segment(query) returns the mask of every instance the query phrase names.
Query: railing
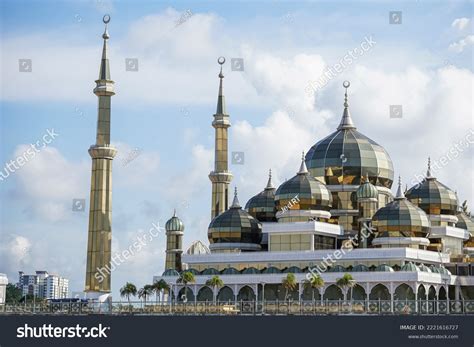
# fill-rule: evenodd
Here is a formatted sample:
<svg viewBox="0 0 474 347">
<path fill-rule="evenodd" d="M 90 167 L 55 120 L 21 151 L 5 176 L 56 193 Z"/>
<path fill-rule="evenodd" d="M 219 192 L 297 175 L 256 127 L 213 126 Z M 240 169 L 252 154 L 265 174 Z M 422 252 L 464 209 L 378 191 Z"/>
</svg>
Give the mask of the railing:
<svg viewBox="0 0 474 347">
<path fill-rule="evenodd" d="M 95 314 L 124 315 L 128 314 L 149 315 L 294 315 L 343 315 L 347 314 L 402 315 L 411 315 L 415 314 L 432 315 L 446 314 L 467 315 L 474 314 L 474 301 L 456 300 L 421 300 L 417 301 L 403 300 L 390 301 L 384 300 L 360 300 L 345 301 L 341 300 L 287 301 L 240 301 L 214 302 L 210 301 L 182 302 L 149 302 L 145 304 L 141 302 L 131 302 L 130 304 L 122 302 L 102 303 L 70 303 L 10 304 L 0 305 L 0 314 L 28 314 L 80 315 Z"/>
</svg>

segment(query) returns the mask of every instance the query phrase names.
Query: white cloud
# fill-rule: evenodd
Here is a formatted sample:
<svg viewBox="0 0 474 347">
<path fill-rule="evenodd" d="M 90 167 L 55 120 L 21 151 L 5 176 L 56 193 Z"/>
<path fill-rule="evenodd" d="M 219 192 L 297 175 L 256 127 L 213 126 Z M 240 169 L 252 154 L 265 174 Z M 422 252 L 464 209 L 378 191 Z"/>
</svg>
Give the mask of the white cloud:
<svg viewBox="0 0 474 347">
<path fill-rule="evenodd" d="M 17 176 L 18 189 L 17 194 L 22 197 L 26 207 L 26 213 L 45 219 L 50 222 L 55 222 L 69 217 L 71 212 L 73 199 L 87 199 L 86 193 L 88 189 L 90 170 L 90 163 L 82 162 L 70 162 L 54 147 L 45 147 L 14 174 Z M 19 145 L 15 151 L 14 156 L 19 157 L 30 147 L 26 145 Z"/>
<path fill-rule="evenodd" d="M 465 17 L 461 18 L 458 18 L 453 21 L 451 25 L 451 26 L 459 31 L 462 31 L 469 26 L 470 22 L 470 19 Z"/>
<path fill-rule="evenodd" d="M 459 40 L 459 41 L 451 43 L 449 46 L 449 49 L 457 53 L 462 53 L 464 50 L 465 49 L 473 45 L 474 43 L 474 35 L 469 35 L 464 38 Z"/>
</svg>

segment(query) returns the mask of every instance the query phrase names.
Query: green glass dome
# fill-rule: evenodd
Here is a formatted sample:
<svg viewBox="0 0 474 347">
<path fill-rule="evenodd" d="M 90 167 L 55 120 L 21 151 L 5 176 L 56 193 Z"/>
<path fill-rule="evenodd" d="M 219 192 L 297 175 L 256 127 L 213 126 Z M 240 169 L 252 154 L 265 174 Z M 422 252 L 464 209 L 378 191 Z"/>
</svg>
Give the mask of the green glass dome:
<svg viewBox="0 0 474 347">
<path fill-rule="evenodd" d="M 276 190 L 273 186 L 271 180 L 271 172 L 270 170 L 269 179 L 266 188 L 261 192 L 253 197 L 246 203 L 245 208 L 251 216 L 262 222 L 276 222 L 275 190 Z"/>
<path fill-rule="evenodd" d="M 371 185 L 370 180 L 367 175 L 364 183 L 360 185 L 356 192 L 356 196 L 358 200 L 365 199 L 378 199 L 378 191 L 376 187 L 372 184 Z"/>
<path fill-rule="evenodd" d="M 366 265 L 362 264 L 359 264 L 357 265 L 352 268 L 352 272 L 368 272 L 369 270 L 369 269 Z"/>
<path fill-rule="evenodd" d="M 173 217 L 168 220 L 165 225 L 165 227 L 166 231 L 171 232 L 183 232 L 184 230 L 184 225 L 182 221 L 176 216 L 176 211 L 174 211 L 174 213 Z"/>
<path fill-rule="evenodd" d="M 401 271 L 414 272 L 419 272 L 420 270 L 413 262 L 409 262 L 409 263 L 404 264 L 401 269 Z"/>
<path fill-rule="evenodd" d="M 428 217 L 424 211 L 411 203 L 404 197 L 401 188 L 401 182 L 399 182 L 397 194 L 394 200 L 378 210 L 373 217 L 373 226 L 377 229 L 376 238 L 383 237 L 427 237 L 429 231 L 430 225 Z"/>
<path fill-rule="evenodd" d="M 303 210 L 312 210 L 329 211 L 332 206 L 332 195 L 325 185 L 317 180 L 309 174 L 303 157 L 302 163 L 299 172 L 292 178 L 281 184 L 275 193 L 275 202 L 277 210 L 281 210 L 288 205 L 292 205 L 292 209 Z M 292 203 L 296 197 L 300 201 Z"/>
<path fill-rule="evenodd" d="M 391 158 L 384 148 L 366 136 L 357 131 L 350 114 L 347 99 L 347 88 L 346 90 L 344 108 L 342 119 L 337 130 L 311 147 L 306 156 L 306 164 L 311 174 L 320 181 L 330 185 L 360 185 L 364 176 L 368 174 L 371 182 L 378 186 L 391 188 L 394 176 L 393 164 Z M 349 86 L 348 81 L 345 86 Z"/>
<path fill-rule="evenodd" d="M 162 275 L 164 277 L 180 276 L 179 275 L 178 271 L 175 270 L 175 269 L 168 269 L 164 271 Z"/>
<path fill-rule="evenodd" d="M 260 249 L 260 244 L 262 237 L 262 227 L 258 220 L 253 217 L 247 212 L 241 208 L 237 196 L 237 192 L 235 192 L 234 200 L 232 206 L 226 211 L 214 218 L 211 222 L 208 229 L 208 235 L 211 250 L 216 248 L 215 244 L 228 244 L 232 243 L 237 244 L 234 248 L 238 248 L 246 244 L 255 249 Z"/>
<path fill-rule="evenodd" d="M 458 219 L 458 223 L 457 221 L 456 226 L 458 228 L 460 228 L 467 230 L 471 235 L 474 235 L 474 221 L 467 215 L 463 212 L 461 212 L 456 215 Z"/>
<path fill-rule="evenodd" d="M 432 272 L 430 268 L 424 264 L 421 264 L 419 267 L 419 269 L 423 272 L 427 272 L 431 273 Z"/>
<path fill-rule="evenodd" d="M 380 272 L 394 272 L 393 268 L 386 264 L 382 264 L 378 266 L 377 266 L 375 270 L 375 271 Z"/>
<path fill-rule="evenodd" d="M 408 200 L 419 207 L 430 215 L 456 215 L 458 208 L 458 201 L 455 192 L 443 184 L 438 182 L 436 178 L 431 176 L 431 171 L 429 166 L 428 168 L 427 177 L 420 183 L 411 188 L 405 193 Z"/>
</svg>

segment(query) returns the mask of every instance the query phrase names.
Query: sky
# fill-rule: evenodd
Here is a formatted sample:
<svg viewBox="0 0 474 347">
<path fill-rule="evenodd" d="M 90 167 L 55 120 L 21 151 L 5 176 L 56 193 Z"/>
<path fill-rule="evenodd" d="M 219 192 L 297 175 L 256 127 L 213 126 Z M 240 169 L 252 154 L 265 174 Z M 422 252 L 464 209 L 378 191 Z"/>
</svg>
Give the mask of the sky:
<svg viewBox="0 0 474 347">
<path fill-rule="evenodd" d="M 437 165 L 432 175 L 458 193 L 459 200 L 474 204 L 473 117 L 473 45 L 472 2 L 454 1 L 269 1 L 125 1 L 97 0 L 71 1 L 21 1 L 5 0 L 1 2 L 0 173 L 0 271 L 16 283 L 19 269 L 29 274 L 41 269 L 70 278 L 70 292 L 84 290 L 91 161 L 87 149 L 96 141 L 97 97 L 92 93 L 98 75 L 102 45 L 103 14 L 110 14 L 109 39 L 111 74 L 117 89 L 112 101 L 112 142 L 118 149 L 113 175 L 113 254 L 121 252 L 155 225 L 164 225 L 175 209 L 185 225 L 184 248 L 196 239 L 207 243 L 207 227 L 210 221 L 211 185 L 207 176 L 213 167 L 214 131 L 211 125 L 217 102 L 219 64 L 217 58 L 224 55 L 224 91 L 232 125 L 229 131 L 229 152 L 244 152 L 243 163 L 229 165 L 234 177 L 231 188 L 238 186 L 241 205 L 265 187 L 270 167 L 276 187 L 298 171 L 301 153 L 336 129 L 342 114 L 344 93 L 342 81 L 350 80 L 349 103 L 356 128 L 386 148 L 393 161 L 395 172 L 409 188 L 425 173 L 429 155 Z M 165 235 L 162 229 L 156 237 L 112 273 L 113 296 L 118 299 L 118 289 L 128 280 L 141 287 L 164 270 Z M 352 59 L 315 91 L 311 86 L 352 52 Z M 232 69 L 232 59 L 243 59 L 243 70 Z M 126 71 L 127 58 L 137 63 L 138 71 Z M 390 116 L 391 106 L 401 111 L 401 117 Z M 6 172 L 9 161 L 17 162 L 19 167 Z M 32 153 L 31 143 L 38 146 Z"/>
</svg>

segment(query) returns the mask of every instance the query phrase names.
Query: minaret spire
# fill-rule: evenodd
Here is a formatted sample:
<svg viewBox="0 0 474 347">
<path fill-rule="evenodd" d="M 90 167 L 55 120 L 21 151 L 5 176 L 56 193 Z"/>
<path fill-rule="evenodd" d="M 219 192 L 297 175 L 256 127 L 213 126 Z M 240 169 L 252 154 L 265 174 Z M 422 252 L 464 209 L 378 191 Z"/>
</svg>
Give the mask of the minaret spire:
<svg viewBox="0 0 474 347">
<path fill-rule="evenodd" d="M 274 189 L 274 187 L 272 183 L 272 171 L 273 170 L 269 169 L 269 175 L 267 185 L 265 189 L 265 190 L 269 190 Z"/>
<path fill-rule="evenodd" d="M 350 82 L 348 81 L 344 81 L 342 86 L 346 89 L 345 90 L 344 109 L 342 118 L 337 130 L 350 129 L 356 129 L 356 128 L 352 120 L 352 118 L 349 110 L 348 97 L 347 90 L 350 86 Z"/>
<path fill-rule="evenodd" d="M 431 170 L 431 159 L 432 158 L 428 157 L 428 163 L 426 177 L 427 179 L 434 178 L 432 175 Z"/>
<path fill-rule="evenodd" d="M 303 150 L 302 155 L 302 160 L 298 174 L 307 174 L 308 172 L 307 167 L 305 163 L 305 155 Z"/>
<path fill-rule="evenodd" d="M 108 24 L 110 21 L 110 16 L 106 15 L 105 15 L 103 19 L 103 21 L 105 25 L 105 29 L 103 34 L 102 37 L 104 39 L 103 46 L 102 56 L 99 74 L 99 80 L 111 80 L 110 73 L 108 54 L 108 44 L 107 42 L 110 37 L 108 33 Z"/>
<path fill-rule="evenodd" d="M 218 62 L 220 65 L 220 71 L 219 76 L 218 74 L 220 80 L 219 85 L 218 100 L 217 105 L 216 114 L 226 114 L 226 109 L 225 98 L 223 94 L 223 80 L 224 76 L 223 73 L 222 66 L 225 62 L 225 58 L 223 57 L 219 57 Z"/>
<path fill-rule="evenodd" d="M 233 202 L 231 206 L 231 208 L 241 208 L 240 203 L 238 199 L 238 194 L 237 187 L 235 187 L 234 192 L 234 197 Z"/>
<path fill-rule="evenodd" d="M 220 78 L 216 114 L 214 114 L 214 120 L 211 125 L 215 128 L 215 153 L 214 170 L 208 175 L 212 183 L 212 196 L 211 217 L 213 218 L 217 216 L 228 209 L 228 187 L 233 177 L 228 168 L 228 129 L 231 125 L 229 117 L 226 111 L 225 100 L 223 93 L 223 79 L 224 77 L 222 69 L 225 59 L 224 57 L 219 57 L 217 62 L 220 66 L 219 80 Z"/>
<path fill-rule="evenodd" d="M 107 25 L 110 21 L 110 16 L 106 15 L 102 18 L 105 25 L 105 31 L 102 36 L 104 40 L 100 67 L 99 78 L 94 89 L 94 93 L 98 98 L 98 114 L 96 143 L 89 148 L 89 153 L 92 159 L 92 167 L 89 222 L 85 290 L 92 299 L 111 292 L 111 268 L 112 212 L 112 162 L 117 152 L 110 144 L 111 104 L 111 98 L 114 94 L 114 83 L 110 77 L 107 42 L 109 38 Z"/>
<path fill-rule="evenodd" d="M 402 190 L 401 177 L 399 176 L 397 192 L 396 195 L 395 200 L 398 200 L 405 199 L 405 196 Z"/>
</svg>

